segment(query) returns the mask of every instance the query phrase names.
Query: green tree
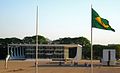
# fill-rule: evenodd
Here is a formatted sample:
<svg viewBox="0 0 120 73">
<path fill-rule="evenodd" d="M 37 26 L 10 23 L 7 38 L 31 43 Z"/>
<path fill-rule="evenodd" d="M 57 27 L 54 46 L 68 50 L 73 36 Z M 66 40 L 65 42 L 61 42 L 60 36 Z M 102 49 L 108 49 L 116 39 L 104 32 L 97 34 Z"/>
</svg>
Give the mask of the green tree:
<svg viewBox="0 0 120 73">
<path fill-rule="evenodd" d="M 120 59 L 120 45 L 116 45 L 115 49 L 116 47 L 116 58 L 119 59 Z"/>
<path fill-rule="evenodd" d="M 30 44 L 35 44 L 36 42 L 36 36 L 31 36 L 33 37 L 27 36 L 29 37 L 24 37 L 23 42 L 23 43 Z M 38 38 L 38 43 L 41 44 L 47 44 L 49 42 L 46 40 L 49 40 L 44 37 L 39 35 Z"/>
<path fill-rule="evenodd" d="M 101 45 L 93 45 L 93 59 L 102 59 L 103 49 L 107 49 L 107 46 Z"/>
</svg>

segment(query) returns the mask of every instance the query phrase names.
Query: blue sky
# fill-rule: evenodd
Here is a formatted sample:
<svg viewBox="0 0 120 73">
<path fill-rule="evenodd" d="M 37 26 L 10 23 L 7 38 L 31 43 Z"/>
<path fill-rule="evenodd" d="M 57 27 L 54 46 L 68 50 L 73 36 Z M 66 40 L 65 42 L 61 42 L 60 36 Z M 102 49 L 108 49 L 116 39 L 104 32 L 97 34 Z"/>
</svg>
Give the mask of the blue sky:
<svg viewBox="0 0 120 73">
<path fill-rule="evenodd" d="M 120 43 L 120 38 L 119 33 L 120 35 L 120 31 L 119 27 L 120 27 L 119 21 L 120 17 L 119 18 L 120 8 L 120 4 L 119 6 L 120 1 L 118 0 L 111 1 L 109 0 L 66 0 L 39 0 L 36 2 L 37 0 L 0 0 L 0 38 L 13 37 L 17 37 L 22 39 L 22 38 L 26 36 L 30 36 L 35 35 L 35 26 L 36 6 L 38 3 L 39 7 L 39 34 L 44 36 L 52 40 L 65 37 L 76 37 L 83 36 L 89 39 L 90 41 L 90 36 L 91 30 L 90 32 L 91 26 L 91 3 L 92 5 L 92 6 L 98 13 L 101 17 L 106 19 L 110 21 L 109 22 L 112 28 L 113 28 L 117 31 L 115 32 L 104 30 L 97 29 L 93 28 L 93 43 L 96 44 L 116 44 Z"/>
</svg>

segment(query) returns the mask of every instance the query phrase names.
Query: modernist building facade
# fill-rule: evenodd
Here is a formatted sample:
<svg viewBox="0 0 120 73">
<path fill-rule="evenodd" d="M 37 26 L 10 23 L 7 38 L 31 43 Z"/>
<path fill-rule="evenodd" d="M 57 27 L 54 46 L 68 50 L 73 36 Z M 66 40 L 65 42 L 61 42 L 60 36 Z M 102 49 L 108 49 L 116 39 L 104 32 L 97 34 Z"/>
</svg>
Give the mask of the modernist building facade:
<svg viewBox="0 0 120 73">
<path fill-rule="evenodd" d="M 46 59 L 59 60 L 72 59 L 81 60 L 82 54 L 82 47 L 81 45 L 69 44 L 70 45 L 64 44 L 39 44 L 38 47 L 38 58 L 41 59 Z M 33 44 L 8 44 L 8 54 L 10 55 L 10 59 L 35 59 L 36 55 L 35 57 L 36 53 L 36 48 L 35 46 L 37 45 Z"/>
</svg>

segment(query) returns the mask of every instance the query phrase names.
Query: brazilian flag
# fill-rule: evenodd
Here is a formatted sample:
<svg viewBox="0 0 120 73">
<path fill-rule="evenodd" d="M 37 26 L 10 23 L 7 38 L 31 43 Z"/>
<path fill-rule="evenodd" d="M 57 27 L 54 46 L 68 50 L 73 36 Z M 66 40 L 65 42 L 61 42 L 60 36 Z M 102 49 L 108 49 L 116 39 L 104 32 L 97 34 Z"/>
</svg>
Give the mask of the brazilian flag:
<svg viewBox="0 0 120 73">
<path fill-rule="evenodd" d="M 107 19 L 101 18 L 97 12 L 92 8 L 92 27 L 100 29 L 110 30 L 114 32 L 116 31 L 112 28 L 111 27 L 109 24 L 109 21 Z"/>
</svg>

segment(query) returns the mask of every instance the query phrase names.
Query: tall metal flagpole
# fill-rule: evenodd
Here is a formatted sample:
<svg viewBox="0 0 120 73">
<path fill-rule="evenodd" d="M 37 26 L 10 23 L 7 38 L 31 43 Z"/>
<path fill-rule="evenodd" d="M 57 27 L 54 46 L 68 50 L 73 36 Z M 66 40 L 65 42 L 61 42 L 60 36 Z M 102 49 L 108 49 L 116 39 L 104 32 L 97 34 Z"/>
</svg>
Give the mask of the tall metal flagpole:
<svg viewBox="0 0 120 73">
<path fill-rule="evenodd" d="M 93 45 L 92 40 L 92 34 L 93 36 L 92 29 L 92 4 L 91 7 L 91 73 L 93 73 L 93 48 L 92 43 Z"/>
<path fill-rule="evenodd" d="M 35 73 L 38 73 L 38 6 L 37 4 L 37 8 L 36 17 L 36 55 L 35 68 Z"/>
</svg>

